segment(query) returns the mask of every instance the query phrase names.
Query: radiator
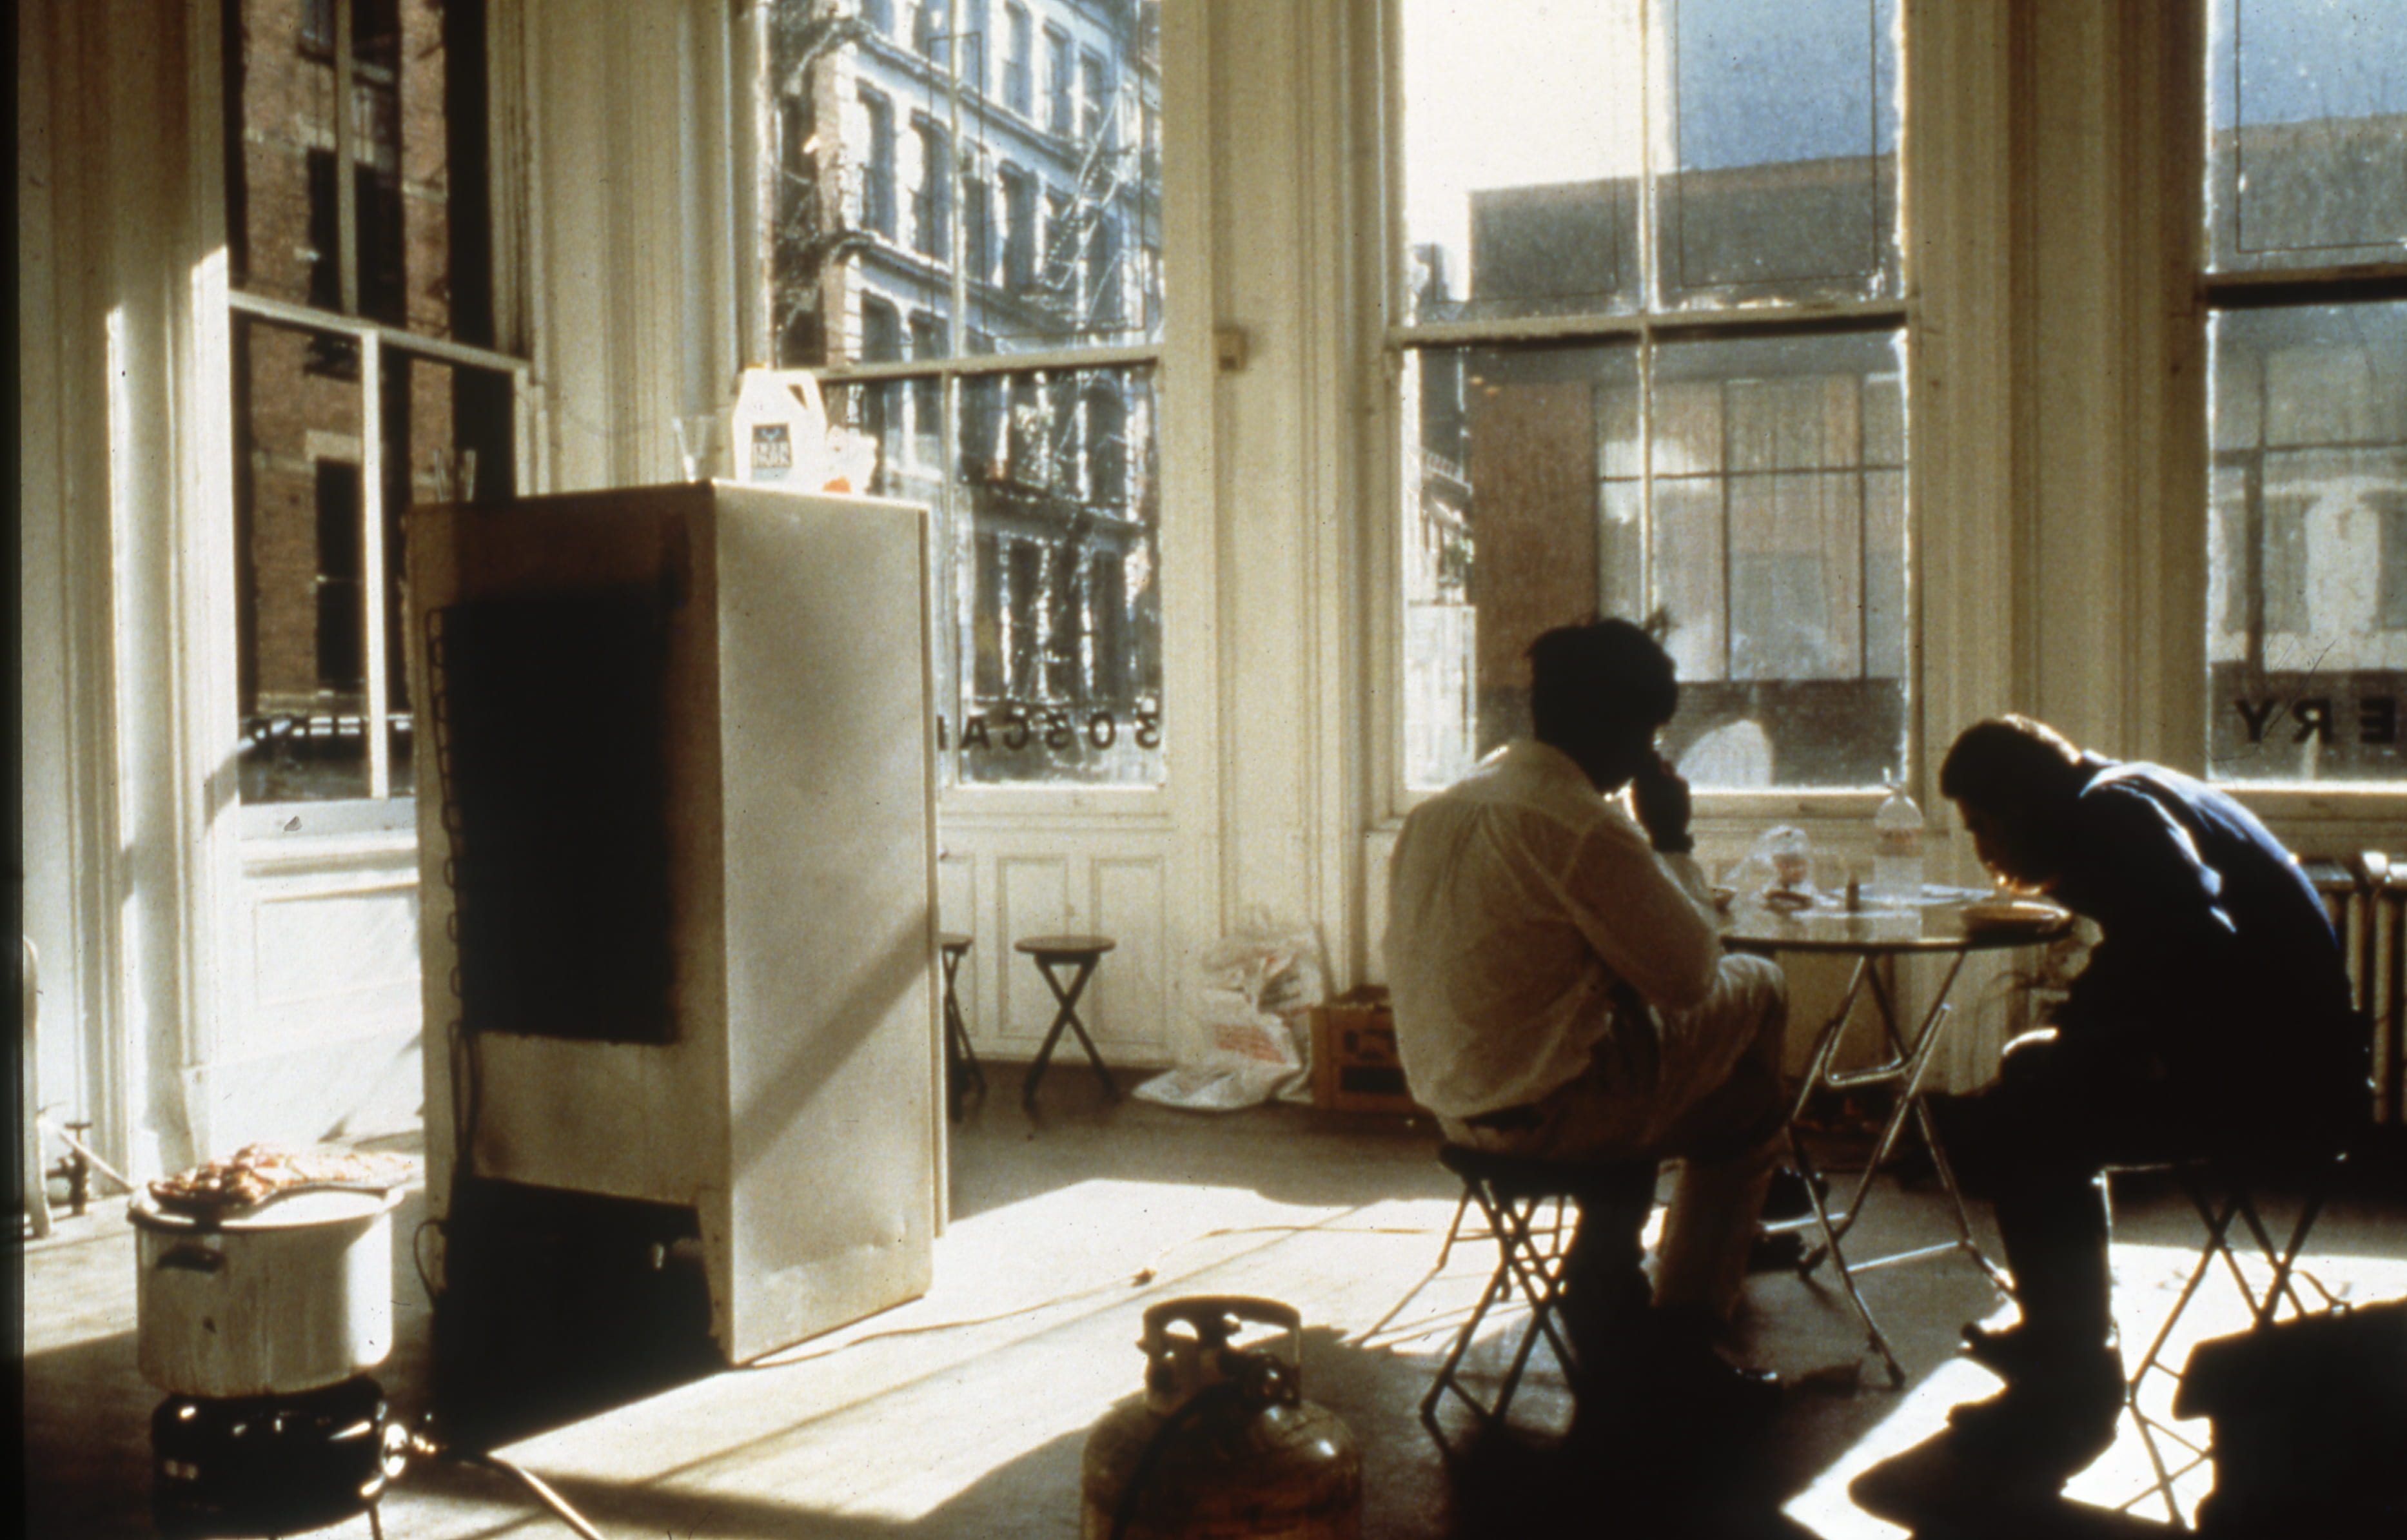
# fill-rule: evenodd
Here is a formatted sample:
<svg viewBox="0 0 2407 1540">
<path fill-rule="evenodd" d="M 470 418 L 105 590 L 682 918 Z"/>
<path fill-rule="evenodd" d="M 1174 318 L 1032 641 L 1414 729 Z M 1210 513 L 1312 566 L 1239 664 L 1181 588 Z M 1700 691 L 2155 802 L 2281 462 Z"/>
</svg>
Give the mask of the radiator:
<svg viewBox="0 0 2407 1540">
<path fill-rule="evenodd" d="M 2369 851 L 2343 862 L 2316 860 L 2307 863 L 2339 931 L 2357 1009 L 2372 1036 L 2372 1113 L 2377 1123 L 2407 1126 L 2407 859 Z"/>
</svg>

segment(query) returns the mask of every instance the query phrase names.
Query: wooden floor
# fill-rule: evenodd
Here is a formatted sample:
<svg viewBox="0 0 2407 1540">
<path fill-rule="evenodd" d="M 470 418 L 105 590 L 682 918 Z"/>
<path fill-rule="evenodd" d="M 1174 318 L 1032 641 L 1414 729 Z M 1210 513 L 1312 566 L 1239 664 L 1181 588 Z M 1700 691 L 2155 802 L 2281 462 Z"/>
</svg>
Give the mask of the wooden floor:
<svg viewBox="0 0 2407 1540">
<path fill-rule="evenodd" d="M 1079 1528 L 1081 1448 L 1094 1421 L 1140 1385 L 1139 1317 L 1146 1305 L 1182 1294 L 1244 1293 L 1291 1303 L 1306 1321 L 1303 1391 L 1349 1424 L 1364 1460 L 1364 1535 L 1398 1538 L 1628 1532 L 1634 1475 L 1558 1458 L 1551 1447 L 1570 1403 L 1544 1353 L 1515 1414 L 1526 1434 L 1449 1461 L 1415 1415 L 1436 1358 L 1484 1281 L 1493 1250 L 1465 1244 L 1434 1269 L 1456 1198 L 1425 1127 L 1277 1105 L 1232 1114 L 1189 1114 L 1133 1101 L 1106 1106 L 1085 1077 L 1048 1078 L 1039 1121 L 1022 1112 L 1006 1066 L 994 1096 L 954 1128 L 951 1230 L 938 1242 L 935 1288 L 924 1298 L 744 1369 L 717 1369 L 673 1300 L 648 1329 L 590 1315 L 518 1358 L 490 1404 L 431 1427 L 448 1456 L 419 1459 L 382 1500 L 381 1531 L 395 1538 L 569 1534 L 570 1529 L 507 1471 L 462 1460 L 468 1427 L 608 1537 L 1074 1536 Z M 1796 1384 L 1760 1457 L 1703 1508 L 1647 1518 L 1646 1533 L 1838 1537 L 1901 1534 L 1849 1499 L 1851 1479 L 1937 1433 L 1951 1404 L 1993 1391 L 1994 1380 L 1953 1351 L 1960 1322 L 1995 1314 L 2001 1300 L 1969 1262 L 1942 1258 L 1869 1274 L 1864 1288 L 1911 1374 L 1903 1391 L 1889 1391 L 1843 1297 L 1820 1282 L 1771 1273 L 1752 1279 L 1742 1333 L 1746 1352 Z M 31 1533 L 95 1539 L 149 1534 L 149 1414 L 161 1397 L 135 1371 L 133 1242 L 121 1203 L 105 1202 L 25 1254 L 26 1452 Z M 2193 1251 L 2196 1222 L 2171 1190 L 2135 1187 L 2118 1194 L 2117 1305 L 2128 1342 L 2146 1340 Z M 2318 1231 L 2316 1275 L 2358 1301 L 2407 1295 L 2407 1207 L 2357 1196 L 2338 1202 Z M 2072 1482 L 2052 1518 L 2062 1533 L 2160 1533 L 2162 1506 L 2112 1511 L 2144 1489 L 2148 1465 L 2128 1421 L 2117 1446 Z M 405 1417 L 434 1411 L 429 1312 L 406 1244 L 423 1205 L 412 1197 L 396 1225 L 396 1353 L 377 1374 Z M 1949 1233 L 1936 1192 L 1895 1190 L 1885 1177 L 1848 1250 L 1859 1258 Z M 2237 1302 L 2209 1293 L 2186 1335 L 2229 1330 Z M 1478 1349 L 1481 1373 L 1502 1371 L 1502 1336 Z M 368 1536 L 364 1516 L 322 1533 Z"/>
</svg>

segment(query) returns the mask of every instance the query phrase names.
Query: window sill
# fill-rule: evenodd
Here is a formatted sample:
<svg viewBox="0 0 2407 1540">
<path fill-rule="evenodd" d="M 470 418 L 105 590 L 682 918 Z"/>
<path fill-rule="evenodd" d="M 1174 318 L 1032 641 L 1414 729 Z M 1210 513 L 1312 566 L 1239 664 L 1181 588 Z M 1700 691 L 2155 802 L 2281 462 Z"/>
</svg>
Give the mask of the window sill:
<svg viewBox="0 0 2407 1540">
<path fill-rule="evenodd" d="M 306 870 L 388 869 L 399 864 L 415 868 L 418 841 L 415 799 L 407 797 L 387 799 L 249 805 L 240 809 L 240 858 L 246 876 L 266 876 Z"/>
</svg>

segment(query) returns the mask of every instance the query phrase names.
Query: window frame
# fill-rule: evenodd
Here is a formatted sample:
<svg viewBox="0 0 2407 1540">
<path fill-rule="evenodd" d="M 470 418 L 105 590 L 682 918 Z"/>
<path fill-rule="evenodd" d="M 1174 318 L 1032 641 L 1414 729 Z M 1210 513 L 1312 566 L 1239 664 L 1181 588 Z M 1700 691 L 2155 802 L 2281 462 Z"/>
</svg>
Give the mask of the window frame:
<svg viewBox="0 0 2407 1540">
<path fill-rule="evenodd" d="M 305 333 L 342 338 L 357 349 L 360 436 L 358 550 L 363 706 L 360 716 L 366 747 L 367 788 L 365 795 L 295 801 L 239 800 L 239 828 L 246 839 L 281 833 L 295 812 L 306 812 L 310 826 L 324 834 L 390 834 L 413 827 L 415 794 L 393 792 L 390 639 L 394 620 L 391 607 L 403 600 L 386 553 L 385 371 L 389 357 L 475 370 L 510 380 L 509 430 L 519 462 L 528 443 L 534 366 L 530 360 L 475 345 L 410 331 L 404 326 L 362 314 L 356 140 L 359 130 L 354 112 L 336 111 L 335 119 L 335 250 L 332 257 L 341 310 L 286 301 L 224 285 L 228 366 L 234 328 L 256 320 Z M 307 26 L 316 12 L 305 7 L 295 31 L 295 48 L 332 65 L 336 103 L 351 101 L 361 72 L 384 73 L 362 64 L 353 42 L 354 8 L 349 0 L 331 0 L 332 37 L 321 50 Z M 223 403 L 232 443 L 236 395 L 230 388 Z M 212 10 L 231 11 L 241 0 L 213 0 Z M 235 466 L 224 466 L 230 500 L 235 485 Z M 228 27 L 227 46 L 239 42 L 239 29 Z M 235 104 L 222 104 L 230 121 Z"/>
<path fill-rule="evenodd" d="M 953 353 L 932 363 L 911 356 L 873 362 L 855 348 L 850 358 L 813 368 L 825 390 L 851 388 L 907 394 L 933 374 L 941 384 L 945 411 L 939 466 L 955 467 L 961 457 L 962 394 L 987 382 L 1045 374 L 1051 389 L 1068 389 L 1070 375 L 1089 371 L 1148 370 L 1157 406 L 1153 431 L 1159 466 L 1161 511 L 1153 533 L 1165 566 L 1194 563 L 1191 539 L 1172 536 L 1173 458 L 1192 459 L 1201 423 L 1170 426 L 1171 417 L 1157 405 L 1171 357 L 1208 334 L 1208 323 L 1189 327 L 1163 316 L 1156 340 L 1056 344 L 998 351 L 958 304 L 950 317 Z M 990 285 L 1008 291 L 1034 292 L 1045 283 L 1054 240 L 1057 201 L 1067 204 L 1072 194 L 1049 181 L 1043 169 L 1000 155 L 972 169 L 958 150 L 951 159 L 954 252 L 934 261 L 956 271 L 967 258 L 964 199 L 984 188 L 990 198 Z M 976 781 L 961 777 L 957 746 L 940 754 L 940 791 L 996 812 L 1060 807 L 1063 801 L 1125 810 L 1165 807 L 1174 778 L 1167 755 L 1156 780 L 1132 783 L 1078 781 Z M 981 556 L 951 538 L 949 503 L 933 503 L 940 552 L 931 571 L 940 597 L 931 619 L 944 631 L 939 657 L 956 657 L 959 699 L 947 695 L 939 710 L 952 722 L 961 704 L 979 693 L 971 650 L 961 643 L 968 621 L 959 596 L 962 576 Z M 1043 45 L 1058 35 L 1069 45 L 1070 129 L 1075 131 L 1076 48 L 1067 33 L 1037 22 L 1030 8 L 1007 3 L 996 8 L 1007 28 L 1029 22 L 1028 75 L 1033 96 L 1023 110 L 1013 104 L 1016 60 L 1006 46 L 995 106 L 1017 111 L 1039 135 L 1059 138 L 1047 120 L 1049 83 L 1033 80 Z M 1160 692 L 1164 702 L 1175 693 L 1198 713 L 1207 708 L 1189 670 L 1174 663 L 1169 637 L 1176 579 L 1158 578 L 1161 586 Z M 1189 189 L 1174 193 L 1166 170 L 1160 198 L 1166 231 L 1174 199 L 1196 200 L 1208 175 L 1207 146 L 1198 141 L 1187 150 Z M 1171 83 L 1179 71 L 1164 51 L 1160 112 L 1169 118 L 1173 91 L 1184 93 L 1194 82 Z M 1083 238 L 1069 257 L 1082 300 L 1091 245 Z M 964 92 L 978 90 L 981 71 L 970 61 L 959 72 Z M 929 66 L 940 96 L 947 65 Z M 1082 440 L 1079 477 L 1084 481 L 1090 458 Z M 1179 732 L 1204 742 L 1201 723 Z M 1120 330 L 1142 331 L 1147 319 L 1140 316 Z M 1165 9 L 1186 6 L 1190 0 L 1161 0 Z M 1014 223 L 1015 202 L 1025 218 Z M 949 495 L 954 477 L 942 478 Z"/>
<path fill-rule="evenodd" d="M 2407 241 L 2389 258 L 2371 258 L 2373 247 L 2345 248 L 2340 260 L 2254 260 L 2234 241 L 2228 252 L 2216 202 L 2240 197 L 2238 155 L 2227 164 L 2215 148 L 2213 49 L 2206 42 L 2219 0 L 2196 0 L 2197 67 L 2190 72 L 2196 93 L 2187 102 L 2198 122 L 2199 174 L 2204 191 L 2194 229 L 2193 286 L 2200 332 L 2200 363 L 2212 378 L 2211 350 L 2204 340 L 2218 315 L 2360 304 L 2407 304 Z M 2270 821 L 2286 825 L 2336 820 L 2386 822 L 2407 819 L 2407 776 L 2381 781 L 2266 779 L 2212 775 L 2213 723 L 2228 703 L 2215 699 L 2212 682 L 2213 577 L 2206 573 L 2207 626 L 2200 640 L 2206 656 L 2195 685 L 2203 702 L 2198 771 L 2215 787 L 2241 798 Z M 2203 528 L 2215 518 L 2214 471 L 2220 454 L 2215 445 L 2212 387 L 2196 430 L 2204 499 L 2196 513 Z M 2261 617 L 2272 600 L 2260 580 L 2252 603 Z M 2407 694 L 2395 698 L 2402 717 L 2407 718 Z M 2399 727 L 2407 742 L 2407 719 Z"/>
<path fill-rule="evenodd" d="M 1375 347 L 1380 360 L 1381 476 L 1390 489 L 1383 538 L 1391 551 L 1380 620 L 1382 698 L 1392 704 L 1375 719 L 1385 805 L 1396 818 L 1443 790 L 1412 783 L 1409 774 L 1407 566 L 1413 558 L 1404 526 L 1405 502 L 1415 494 L 1403 469 L 1420 451 L 1406 441 L 1412 426 L 1398 399 L 1406 359 L 1414 351 L 1480 346 L 1635 346 L 1642 355 L 1666 343 L 1894 329 L 1905 339 L 1901 385 L 1910 445 L 1920 406 L 1916 383 L 1923 305 L 1909 186 L 1915 177 L 1916 71 L 1912 41 L 1918 7 L 1910 0 L 1899 3 L 1898 114 L 1894 204 L 1898 230 L 1894 297 L 1683 307 L 1657 280 L 1650 252 L 1638 309 L 1465 320 L 1406 319 L 1411 301 L 1411 234 L 1405 211 L 1404 0 L 1385 0 L 1379 7 L 1375 134 L 1385 210 L 1375 262 L 1379 309 Z M 1920 666 L 1926 601 L 1920 560 L 1924 495 L 1911 447 L 1904 466 L 1904 630 L 1903 784 L 1920 786 L 1929 771 L 1928 697 Z M 1885 786 L 1868 785 L 1696 789 L 1699 815 L 1747 824 L 1785 818 L 1859 820 L 1886 798 Z M 1661 124 L 1642 124 L 1642 179 L 1651 184 L 1662 148 Z M 1653 390 L 1641 374 L 1640 443 L 1649 442 Z M 1647 43 L 1651 78 L 1657 44 Z"/>
</svg>

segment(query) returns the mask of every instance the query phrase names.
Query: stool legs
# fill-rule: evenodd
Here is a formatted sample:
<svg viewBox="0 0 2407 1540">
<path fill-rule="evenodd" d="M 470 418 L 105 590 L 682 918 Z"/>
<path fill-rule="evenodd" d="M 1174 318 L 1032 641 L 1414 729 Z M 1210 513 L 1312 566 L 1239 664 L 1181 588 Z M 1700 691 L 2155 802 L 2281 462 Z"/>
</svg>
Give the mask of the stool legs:
<svg viewBox="0 0 2407 1540">
<path fill-rule="evenodd" d="M 1500 1260 L 1471 1315 L 1460 1331 L 1420 1406 L 1418 1415 L 1434 1434 L 1438 1432 L 1437 1412 L 1445 1394 L 1451 1390 L 1485 1423 L 1503 1420 L 1538 1339 L 1543 1336 L 1567 1371 L 1576 1361 L 1555 1320 L 1562 1291 L 1562 1197 L 1552 1197 L 1558 1210 L 1550 1232 L 1538 1225 L 1538 1214 L 1548 1196 L 1504 1196 L 1487 1182 L 1466 1182 L 1465 1200 L 1478 1206 L 1498 1246 Z M 1513 1294 L 1517 1285 L 1532 1310 L 1493 1402 L 1484 1405 L 1462 1385 L 1457 1374 L 1487 1314 Z M 1539 1250 L 1538 1236 L 1549 1234 L 1548 1249 Z"/>
<path fill-rule="evenodd" d="M 2286 1299 L 2294 1318 L 2311 1313 L 2296 1284 L 2301 1277 L 2321 1295 L 2320 1307 L 2329 1309 L 2337 1302 L 2312 1276 L 2299 1272 L 2296 1265 L 2327 1195 L 2332 1174 L 2328 1171 L 2312 1186 L 2285 1241 L 2277 1242 L 2259 1214 L 2246 1180 L 2184 1166 L 2176 1173 L 2208 1236 L 2174 1301 L 2139 1360 L 2127 1373 L 2126 1406 L 2137 1428 L 2155 1476 L 2154 1482 L 2123 1505 L 2127 1510 L 2155 1494 L 2176 1527 L 2186 1527 L 2174 1487 L 2185 1475 L 2210 1461 L 2213 1452 L 2142 1405 L 2142 1392 L 2151 1373 L 2180 1381 L 2182 1372 L 2165 1359 L 2167 1347 L 2183 1314 L 2219 1261 L 2228 1270 L 2250 1313 L 2251 1332 L 2272 1326 Z M 2272 1272 L 2262 1294 L 2250 1285 L 2233 1244 L 2234 1223 L 2244 1225 L 2256 1252 Z"/>
<path fill-rule="evenodd" d="M 1022 1105 L 1033 1112 L 1037 1089 L 1064 1029 L 1074 1034 L 1090 1063 L 1109 1100 L 1118 1101 L 1121 1092 L 1077 1014 L 1076 1005 L 1099 961 L 1095 955 L 1083 955 L 1075 959 L 1037 954 L 1036 965 L 1058 1001 L 1056 1014 L 1023 1082 Z M 1055 970 L 1065 963 L 1075 969 L 1066 987 Z"/>
<path fill-rule="evenodd" d="M 958 1001 L 956 974 L 967 946 L 946 946 L 943 950 L 944 994 L 943 998 L 947 1055 L 947 1078 L 950 1120 L 961 1121 L 964 1098 L 974 1089 L 982 1099 L 988 1091 L 985 1077 L 966 1029 L 965 1018 Z"/>
</svg>

